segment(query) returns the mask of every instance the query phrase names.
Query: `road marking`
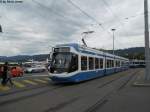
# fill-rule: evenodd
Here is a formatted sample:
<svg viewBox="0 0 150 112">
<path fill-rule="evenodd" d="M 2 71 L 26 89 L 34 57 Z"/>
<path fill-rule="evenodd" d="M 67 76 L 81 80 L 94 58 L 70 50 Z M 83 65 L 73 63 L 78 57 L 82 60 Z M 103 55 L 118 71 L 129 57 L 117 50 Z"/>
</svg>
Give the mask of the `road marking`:
<svg viewBox="0 0 150 112">
<path fill-rule="evenodd" d="M 140 83 L 137 82 L 133 83 L 133 86 L 140 86 L 143 87 L 141 86 L 146 87 L 150 87 L 150 83 Z"/>
<path fill-rule="evenodd" d="M 41 83 L 45 83 L 45 84 L 49 82 L 39 79 L 33 79 L 36 81 Z"/>
<path fill-rule="evenodd" d="M 17 87 L 22 88 L 26 86 L 21 83 L 14 81 L 13 80 L 13 84 Z"/>
<path fill-rule="evenodd" d="M 52 79 L 48 78 L 43 78 L 46 80 L 50 81 Z"/>
<path fill-rule="evenodd" d="M 36 85 L 38 84 L 34 82 L 29 80 L 23 80 L 24 82 L 29 84 Z"/>
<path fill-rule="evenodd" d="M 0 85 L 0 90 L 5 91 L 9 90 L 10 88 L 7 86 Z"/>
<path fill-rule="evenodd" d="M 23 76 L 28 78 L 29 77 L 45 77 L 50 75 L 31 75 L 29 76 Z"/>
</svg>

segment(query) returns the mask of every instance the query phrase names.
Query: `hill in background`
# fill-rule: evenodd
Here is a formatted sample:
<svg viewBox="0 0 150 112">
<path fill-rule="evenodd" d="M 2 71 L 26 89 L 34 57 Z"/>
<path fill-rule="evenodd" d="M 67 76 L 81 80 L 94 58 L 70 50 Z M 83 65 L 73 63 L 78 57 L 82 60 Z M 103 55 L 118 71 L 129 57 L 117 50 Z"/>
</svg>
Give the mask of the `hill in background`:
<svg viewBox="0 0 150 112">
<path fill-rule="evenodd" d="M 27 55 L 21 55 L 8 57 L 4 56 L 0 56 L 0 62 L 6 62 L 4 61 L 15 62 L 25 62 L 29 60 L 33 60 L 32 59 L 36 61 L 45 61 L 48 57 L 49 59 L 49 54 L 40 54 L 38 55 L 31 55 L 33 56 Z M 144 57 L 144 51 L 145 51 L 144 47 L 136 47 L 132 48 L 124 49 L 115 50 L 115 54 L 117 55 L 131 59 L 142 59 L 143 61 Z M 112 53 L 112 50 L 105 50 L 105 52 Z"/>
<path fill-rule="evenodd" d="M 131 59 L 139 59 L 144 60 L 145 58 L 145 53 L 144 55 L 145 51 L 145 48 L 143 47 L 136 47 L 132 48 L 124 49 L 115 50 L 115 54 L 117 55 Z M 111 53 L 112 53 L 112 50 L 107 50 L 109 51 L 105 51 Z"/>
<path fill-rule="evenodd" d="M 27 55 L 22 55 L 7 57 L 1 56 L 0 58 L 0 62 L 6 62 L 4 61 L 13 62 L 25 62 L 29 60 L 33 60 L 32 59 L 35 61 L 45 61 L 48 57 L 49 59 L 49 54 L 40 54 L 38 55 L 31 55 L 33 56 Z"/>
</svg>

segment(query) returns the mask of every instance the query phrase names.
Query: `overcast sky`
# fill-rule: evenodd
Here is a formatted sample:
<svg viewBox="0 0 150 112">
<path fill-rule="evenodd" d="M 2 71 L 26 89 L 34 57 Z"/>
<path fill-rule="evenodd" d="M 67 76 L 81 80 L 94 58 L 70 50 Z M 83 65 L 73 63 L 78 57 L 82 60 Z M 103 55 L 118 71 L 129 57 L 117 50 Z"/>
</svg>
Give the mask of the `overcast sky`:
<svg viewBox="0 0 150 112">
<path fill-rule="evenodd" d="M 91 16 L 96 19 L 96 21 L 92 20 L 92 19 L 81 12 L 78 8 L 74 6 L 67 0 L 23 0 L 23 3 L 0 3 L 0 24 L 2 25 L 3 31 L 0 35 L 0 56 L 4 56 L 23 55 L 30 54 L 28 55 L 43 53 L 49 53 L 51 46 L 62 43 L 77 43 L 82 44 L 81 39 L 81 33 L 91 30 L 95 32 L 89 35 L 85 40 L 89 47 L 101 48 L 108 49 L 112 49 L 112 34 L 111 29 L 113 28 L 117 29 L 115 32 L 115 49 L 144 46 L 144 18 L 143 14 L 144 4 L 144 0 L 72 0 L 72 2 L 78 6 L 87 13 Z M 103 29 L 98 24 L 98 23 L 102 24 Z"/>
</svg>

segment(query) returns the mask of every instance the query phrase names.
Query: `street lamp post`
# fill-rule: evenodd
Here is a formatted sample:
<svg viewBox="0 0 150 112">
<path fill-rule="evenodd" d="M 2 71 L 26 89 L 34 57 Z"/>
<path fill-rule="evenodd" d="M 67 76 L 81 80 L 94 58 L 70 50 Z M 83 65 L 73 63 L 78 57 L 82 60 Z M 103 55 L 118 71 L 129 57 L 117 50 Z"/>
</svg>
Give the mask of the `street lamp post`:
<svg viewBox="0 0 150 112">
<path fill-rule="evenodd" d="M 149 28 L 148 13 L 148 0 L 144 0 L 144 8 L 145 22 L 145 61 L 146 65 L 145 74 L 145 80 L 150 80 L 150 57 L 149 42 Z"/>
<path fill-rule="evenodd" d="M 113 33 L 113 56 L 115 54 L 114 51 L 114 37 L 115 39 L 114 33 L 116 29 L 111 29 Z"/>
<path fill-rule="evenodd" d="M 95 32 L 93 31 L 89 31 L 81 33 L 85 35 L 82 37 L 82 41 L 85 46 L 87 47 L 87 45 L 84 39 L 85 37 L 86 39 L 86 35 L 93 33 Z"/>
</svg>

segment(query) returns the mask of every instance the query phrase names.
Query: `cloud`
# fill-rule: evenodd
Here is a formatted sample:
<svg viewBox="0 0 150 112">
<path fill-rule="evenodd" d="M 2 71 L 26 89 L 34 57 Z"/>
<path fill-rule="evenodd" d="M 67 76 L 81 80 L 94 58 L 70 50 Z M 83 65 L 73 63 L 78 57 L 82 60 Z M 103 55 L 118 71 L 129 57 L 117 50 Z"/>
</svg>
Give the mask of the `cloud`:
<svg viewBox="0 0 150 112">
<path fill-rule="evenodd" d="M 3 32 L 0 36 L 0 55 L 4 55 L 9 56 L 13 55 L 28 54 L 49 53 L 50 47 L 60 43 L 65 43 L 76 42 L 81 44 L 81 33 L 88 30 L 93 30 L 95 33 L 88 35 L 87 42 L 90 47 L 95 47 L 99 48 L 112 49 L 112 34 L 111 29 L 116 27 L 115 36 L 115 47 L 116 49 L 132 47 L 137 46 L 144 46 L 144 21 L 142 13 L 143 11 L 143 1 L 137 0 L 127 0 L 123 1 L 117 0 L 106 0 L 106 4 L 103 0 L 76 0 L 72 2 L 77 5 L 98 21 L 98 22 L 103 24 L 101 28 L 95 21 L 88 17 L 76 8 L 66 0 L 58 0 L 60 1 L 52 0 L 23 0 L 23 3 L 19 4 L 0 4 L 0 23 L 3 28 Z"/>
</svg>

